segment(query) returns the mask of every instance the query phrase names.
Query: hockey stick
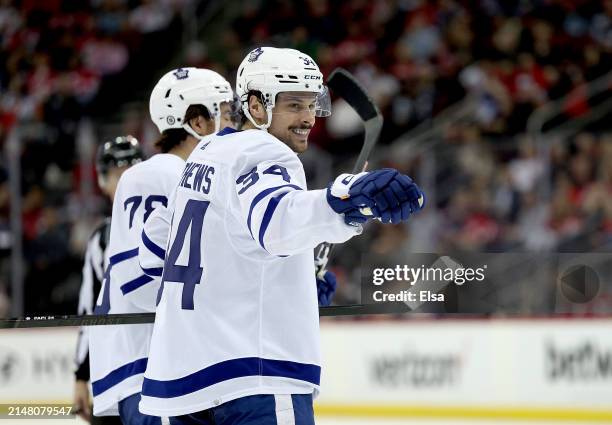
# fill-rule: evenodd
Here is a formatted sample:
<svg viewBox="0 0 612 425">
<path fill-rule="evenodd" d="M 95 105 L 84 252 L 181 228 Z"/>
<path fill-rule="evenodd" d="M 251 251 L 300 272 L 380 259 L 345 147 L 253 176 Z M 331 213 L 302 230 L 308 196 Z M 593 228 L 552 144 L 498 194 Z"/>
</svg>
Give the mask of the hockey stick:
<svg viewBox="0 0 612 425">
<path fill-rule="evenodd" d="M 365 133 L 364 142 L 352 172 L 357 173 L 363 171 L 371 152 L 378 140 L 383 124 L 383 117 L 379 109 L 355 77 L 343 68 L 336 68 L 329 76 L 327 82 L 328 85 L 336 95 L 344 99 L 359 116 L 364 123 Z"/>
<path fill-rule="evenodd" d="M 0 329 L 21 328 L 36 328 L 49 327 L 115 325 L 153 323 L 155 319 L 155 313 L 137 313 L 132 314 L 88 315 L 79 316 L 61 315 L 29 316 L 23 318 L 0 320 Z M 416 311 L 425 302 L 419 301 L 409 301 L 405 302 L 389 302 L 373 304 L 359 304 L 318 308 L 320 317 L 331 316 L 345 316 L 407 313 Z M 436 268 L 443 267 L 455 269 L 463 268 L 462 264 L 447 256 L 442 256 L 431 265 Z M 416 285 L 426 285 L 429 290 L 438 291 L 448 286 L 450 282 L 443 282 L 442 285 L 432 286 L 432 282 L 420 280 Z"/>
<path fill-rule="evenodd" d="M 353 168 L 353 173 L 358 173 L 364 170 L 371 152 L 378 140 L 383 124 L 383 118 L 378 108 L 355 77 L 343 68 L 337 68 L 328 76 L 327 84 L 337 96 L 343 98 L 357 113 L 364 123 L 365 133 L 364 142 L 356 162 Z M 0 328 L 25 328 L 48 327 L 109 325 L 154 323 L 155 313 L 129 313 L 131 314 L 99 315 L 86 315 L 82 316 L 74 315 L 49 315 L 31 316 L 20 318 L 0 320 Z M 400 313 L 410 311 L 410 309 L 403 307 L 394 308 L 384 305 L 367 305 L 356 304 L 344 306 L 324 307 L 319 308 L 320 316 L 332 316 Z M 333 244 L 323 243 L 316 248 L 315 263 L 317 273 L 324 272 L 330 255 Z"/>
<path fill-rule="evenodd" d="M 111 325 L 140 324 L 153 323 L 155 320 L 155 313 L 131 313 L 127 314 L 89 315 L 60 315 L 28 316 L 21 318 L 8 319 L 0 320 L 0 329 L 27 328 L 64 327 L 91 326 Z M 376 305 L 364 305 L 358 304 L 342 306 L 324 307 L 319 307 L 319 313 L 320 317 L 331 316 L 370 315 L 375 314 L 398 314 L 412 311 L 409 307 L 401 303 L 385 303 Z"/>
<path fill-rule="evenodd" d="M 383 117 L 379 109 L 365 90 L 352 74 L 342 68 L 336 68 L 328 78 L 327 83 L 334 93 L 336 95 L 345 100 L 359 116 L 363 122 L 365 130 L 364 142 L 352 171 L 353 174 L 359 173 L 365 170 L 370 153 L 376 144 L 380 135 L 383 124 Z M 324 273 L 334 244 L 328 243 L 323 243 L 315 248 L 315 259 L 316 273 L 319 278 L 323 278 Z"/>
</svg>

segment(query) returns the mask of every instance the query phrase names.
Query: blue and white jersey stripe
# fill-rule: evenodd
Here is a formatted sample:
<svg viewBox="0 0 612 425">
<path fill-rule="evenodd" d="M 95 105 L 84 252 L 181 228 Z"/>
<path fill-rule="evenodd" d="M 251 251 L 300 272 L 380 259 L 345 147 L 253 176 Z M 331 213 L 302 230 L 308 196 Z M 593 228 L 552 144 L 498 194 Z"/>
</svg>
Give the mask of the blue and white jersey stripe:
<svg viewBox="0 0 612 425">
<path fill-rule="evenodd" d="M 227 360 L 207 367 L 183 377 L 171 380 L 157 380 L 144 378 L 142 396 L 162 398 L 173 398 L 183 396 L 207 388 L 225 381 L 230 381 L 238 378 L 255 376 L 282 377 L 308 382 L 314 385 L 319 385 L 321 368 L 317 365 L 305 364 L 283 360 L 274 360 L 252 357 Z"/>
<path fill-rule="evenodd" d="M 142 242 L 147 249 L 156 256 L 163 261 L 165 256 L 165 252 L 164 248 L 163 248 L 152 241 L 150 237 L 147 235 L 145 230 L 143 230 L 141 238 L 142 238 Z"/>
<path fill-rule="evenodd" d="M 253 210 L 257 207 L 259 203 L 269 198 L 262 220 L 257 227 L 259 227 L 258 238 L 256 239 L 265 250 L 265 246 L 263 240 L 266 230 L 278 203 L 290 190 L 304 190 L 300 187 L 293 184 L 286 184 L 284 185 L 268 188 L 264 190 L 255 196 L 250 206 L 247 218 L 247 226 L 252 237 L 255 241 L 253 234 L 252 218 Z"/>
<path fill-rule="evenodd" d="M 110 372 L 104 377 L 98 380 L 92 382 L 92 392 L 94 397 L 98 396 L 118 384 L 135 375 L 143 374 L 146 369 L 147 358 L 142 358 L 129 363 L 118 368 Z"/>
</svg>

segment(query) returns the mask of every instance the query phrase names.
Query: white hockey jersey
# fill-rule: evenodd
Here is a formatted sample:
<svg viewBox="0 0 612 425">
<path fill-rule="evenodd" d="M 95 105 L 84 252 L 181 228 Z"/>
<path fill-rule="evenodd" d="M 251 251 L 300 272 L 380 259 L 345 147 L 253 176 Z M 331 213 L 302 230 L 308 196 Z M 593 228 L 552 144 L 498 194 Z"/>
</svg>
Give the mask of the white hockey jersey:
<svg viewBox="0 0 612 425">
<path fill-rule="evenodd" d="M 171 195 L 168 202 L 168 208 L 164 207 L 160 207 L 155 210 L 144 225 L 139 244 L 139 249 L 138 258 L 141 269 L 155 281 L 155 285 L 159 287 L 163 270 L 164 261 L 174 207 L 174 202 L 173 195 Z"/>
<path fill-rule="evenodd" d="M 189 157 L 175 194 L 174 210 L 153 334 L 140 405 L 141 413 L 159 416 L 174 416 L 200 411 L 240 397 L 257 394 L 318 393 L 320 375 L 319 320 L 312 248 L 322 242 L 342 242 L 361 232 L 359 228 L 349 226 L 329 207 L 324 190 L 307 191 L 303 168 L 296 154 L 282 142 L 264 131 L 250 130 L 239 132 L 226 129 L 219 134 L 205 138 Z"/>
<path fill-rule="evenodd" d="M 154 312 L 159 285 L 141 269 L 138 260 L 138 247 L 144 223 L 158 206 L 166 206 L 171 192 L 175 189 L 185 164 L 181 158 L 172 154 L 158 154 L 145 161 L 135 165 L 125 171 L 119 181 L 113 205 L 110 240 L 108 248 L 103 288 L 100 292 L 94 314 L 105 314 Z M 148 355 L 152 324 L 113 326 L 94 326 L 89 329 L 90 341 L 90 362 L 92 389 L 94 400 L 94 416 L 118 415 L 118 401 L 140 391 Z"/>
</svg>

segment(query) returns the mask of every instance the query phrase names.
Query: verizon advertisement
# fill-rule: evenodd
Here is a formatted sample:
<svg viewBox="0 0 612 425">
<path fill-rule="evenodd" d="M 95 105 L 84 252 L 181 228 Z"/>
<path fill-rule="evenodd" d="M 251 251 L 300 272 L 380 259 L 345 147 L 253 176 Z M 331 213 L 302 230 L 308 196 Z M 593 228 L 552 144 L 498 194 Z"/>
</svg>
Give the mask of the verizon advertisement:
<svg viewBox="0 0 612 425">
<path fill-rule="evenodd" d="M 319 407 L 367 404 L 371 406 L 445 406 L 482 407 L 573 408 L 612 411 L 612 320 L 436 320 L 418 320 L 387 322 L 375 321 L 356 324 L 326 323 L 322 325 L 324 364 Z"/>
</svg>

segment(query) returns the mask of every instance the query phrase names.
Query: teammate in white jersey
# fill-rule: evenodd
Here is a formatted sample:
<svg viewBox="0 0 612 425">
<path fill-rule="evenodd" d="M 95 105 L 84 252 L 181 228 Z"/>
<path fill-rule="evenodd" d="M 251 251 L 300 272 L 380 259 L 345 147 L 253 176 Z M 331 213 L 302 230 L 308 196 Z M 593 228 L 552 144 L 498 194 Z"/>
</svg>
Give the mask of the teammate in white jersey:
<svg viewBox="0 0 612 425">
<path fill-rule="evenodd" d="M 161 137 L 157 144 L 162 152 L 131 168 L 122 175 L 118 185 L 113 205 L 111 231 L 104 282 L 94 314 L 154 312 L 157 292 L 155 281 L 141 270 L 137 258 L 139 241 L 144 223 L 156 208 L 165 206 L 181 175 L 187 157 L 203 136 L 216 132 L 221 128 L 232 125 L 232 104 L 234 97 L 230 84 L 215 71 L 193 68 L 179 68 L 164 75 L 153 89 L 150 100 L 151 118 L 161 132 Z M 94 415 L 119 415 L 124 424 L 159 424 L 159 418 L 139 414 L 137 406 L 148 355 L 152 324 L 92 327 L 90 339 L 91 376 L 94 399 Z"/>
<path fill-rule="evenodd" d="M 321 242 L 340 243 L 362 232 L 359 224 L 375 217 L 384 222 L 399 223 L 424 206 L 421 190 L 408 178 L 391 169 L 338 177 L 328 190 L 306 190 L 305 172 L 296 154 L 306 149 L 308 136 L 317 116 L 330 115 L 329 100 L 319 68 L 311 58 L 297 50 L 262 47 L 250 52 L 238 70 L 236 90 L 245 116 L 243 131 L 226 130 L 203 139 L 189 157 L 175 194 L 173 216 L 140 408 L 142 413 L 170 418 L 171 424 L 314 424 L 312 401 L 319 389 L 320 359 L 317 297 L 312 249 Z"/>
<path fill-rule="evenodd" d="M 103 193 L 113 202 L 114 197 L 119 178 L 127 168 L 143 160 L 141 149 L 136 139 L 129 135 L 117 137 L 104 143 L 99 147 L 96 159 L 96 168 L 98 184 Z M 104 271 L 104 258 L 110 235 L 110 217 L 107 217 L 95 230 L 88 241 L 83 268 L 83 276 L 79 294 L 78 315 L 92 314 L 97 296 L 101 289 Z M 88 328 L 81 327 L 77 343 L 74 399 L 75 411 L 83 419 L 96 425 L 121 425 L 119 418 L 111 416 L 103 417 L 91 417 L 91 400 L 89 388 L 90 372 L 89 357 Z"/>
</svg>

